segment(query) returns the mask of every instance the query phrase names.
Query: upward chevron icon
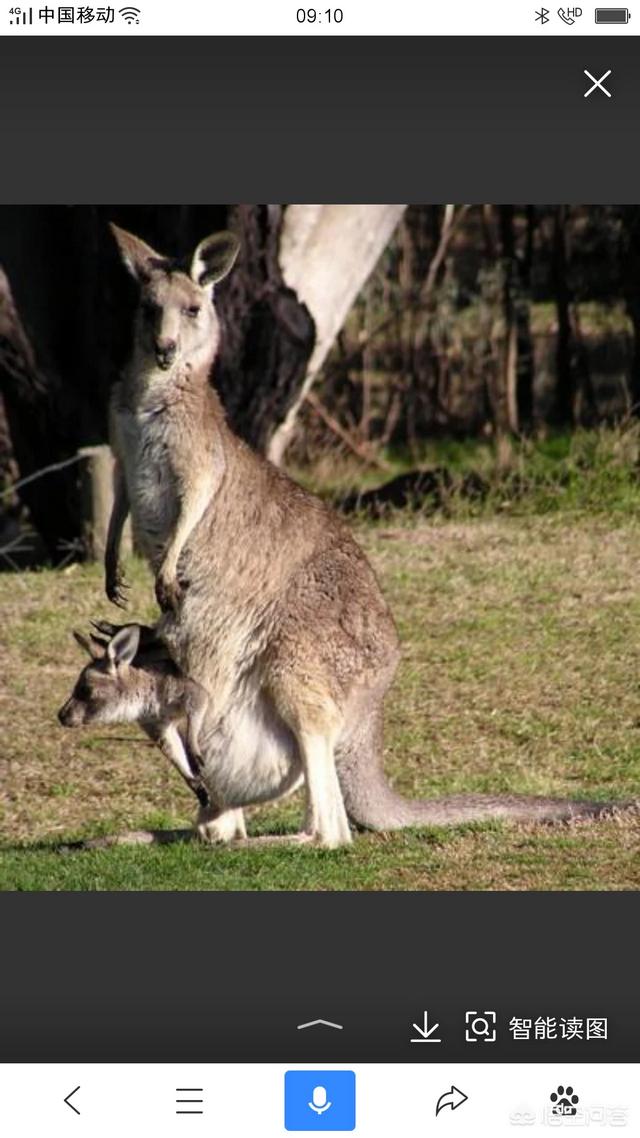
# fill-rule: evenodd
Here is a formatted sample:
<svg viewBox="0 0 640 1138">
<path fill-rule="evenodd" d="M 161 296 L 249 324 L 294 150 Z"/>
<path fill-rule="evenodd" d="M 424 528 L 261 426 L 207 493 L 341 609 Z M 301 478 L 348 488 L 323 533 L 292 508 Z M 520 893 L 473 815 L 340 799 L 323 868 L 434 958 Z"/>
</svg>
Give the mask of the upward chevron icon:
<svg viewBox="0 0 640 1138">
<path fill-rule="evenodd" d="M 317 1026 L 325 1026 L 333 1029 L 342 1030 L 344 1026 L 324 1019 L 316 1019 L 296 1026 L 298 1030 L 302 1030 Z"/>
</svg>

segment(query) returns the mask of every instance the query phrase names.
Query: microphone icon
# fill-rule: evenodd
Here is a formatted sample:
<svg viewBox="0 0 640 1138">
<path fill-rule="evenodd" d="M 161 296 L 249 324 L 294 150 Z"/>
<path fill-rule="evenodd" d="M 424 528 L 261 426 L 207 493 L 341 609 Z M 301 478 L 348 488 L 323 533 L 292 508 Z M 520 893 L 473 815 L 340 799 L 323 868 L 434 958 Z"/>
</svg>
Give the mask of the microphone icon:
<svg viewBox="0 0 640 1138">
<path fill-rule="evenodd" d="M 307 1104 L 319 1117 L 321 1115 L 331 1107 L 332 1103 L 327 1101 L 327 1093 L 325 1087 L 319 1085 L 314 1088 L 312 1096 L 312 1101 Z"/>
</svg>

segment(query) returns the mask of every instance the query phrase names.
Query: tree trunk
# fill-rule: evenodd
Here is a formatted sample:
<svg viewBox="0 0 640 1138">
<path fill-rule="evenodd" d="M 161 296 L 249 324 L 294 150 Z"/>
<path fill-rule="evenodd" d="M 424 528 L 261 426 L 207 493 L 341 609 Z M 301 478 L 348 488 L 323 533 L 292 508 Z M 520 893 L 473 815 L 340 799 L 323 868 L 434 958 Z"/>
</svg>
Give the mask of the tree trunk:
<svg viewBox="0 0 640 1138">
<path fill-rule="evenodd" d="M 229 226 L 239 232 L 244 250 L 236 269 L 215 295 L 224 335 L 214 377 L 233 426 L 250 443 L 263 451 L 300 390 L 314 343 L 314 324 L 307 310 L 284 283 L 278 260 L 282 211 L 281 206 L 111 207 L 52 207 L 0 208 L 0 264 L 7 273 L 0 280 L 0 380 L 14 453 L 23 478 L 50 464 L 74 456 L 81 447 L 107 442 L 107 411 L 109 392 L 130 351 L 135 288 L 120 263 L 107 224 L 110 219 L 141 236 L 160 252 L 182 258 L 209 232 Z M 82 542 L 81 491 L 77 468 L 70 466 L 27 485 L 21 494 L 54 560 L 62 543 Z"/>
<path fill-rule="evenodd" d="M 276 429 L 268 448 L 269 458 L 280 463 L 293 434 L 299 412 L 353 304 L 390 239 L 405 209 L 403 205 L 289 205 L 285 211 L 280 248 L 280 262 L 285 281 L 307 307 L 315 323 L 316 333 L 315 346 L 308 363 L 305 379 L 280 426 Z"/>
<path fill-rule="evenodd" d="M 632 414 L 640 416 L 640 290 L 639 286 L 640 276 L 640 205 L 629 205 L 623 208 L 623 245 L 622 249 L 623 279 L 623 287 L 627 310 L 633 326 L 634 339 L 629 388 L 629 398 Z"/>
<path fill-rule="evenodd" d="M 285 280 L 279 261 L 283 212 L 280 205 L 232 207 L 226 224 L 240 236 L 243 253 L 233 272 L 215 297 L 222 322 L 223 336 L 220 354 L 214 369 L 214 380 L 234 430 L 257 450 L 266 453 L 280 425 L 292 407 L 296 405 L 317 344 L 314 320 L 303 300 Z"/>
<path fill-rule="evenodd" d="M 562 427 L 572 426 L 574 422 L 575 406 L 575 392 L 574 371 L 572 357 L 572 340 L 568 275 L 566 237 L 567 207 L 559 206 L 555 210 L 553 237 L 553 277 L 557 317 L 556 386 L 555 398 L 550 416 L 551 421 L 555 426 Z"/>
<path fill-rule="evenodd" d="M 507 401 L 509 429 L 514 435 L 529 430 L 533 419 L 533 350 L 530 319 L 531 302 L 530 298 L 534 219 L 533 207 L 527 207 L 524 253 L 519 252 L 515 221 L 515 208 L 511 205 L 499 206 L 501 247 L 504 270 L 505 369 L 505 386 Z"/>
<path fill-rule="evenodd" d="M 415 266 L 418 275 L 415 281 L 415 293 L 409 300 L 408 307 L 412 315 L 411 333 L 412 337 L 412 372 L 404 377 L 408 397 L 407 436 L 413 455 L 419 456 L 418 436 L 434 425 L 438 418 L 449 418 L 449 412 L 442 394 L 443 382 L 443 364 L 447 357 L 446 344 L 447 336 L 438 317 L 443 301 L 441 289 L 446 273 L 448 260 L 453 240 L 469 210 L 469 206 L 449 203 L 442 208 L 431 207 L 430 230 L 433 238 L 428 246 L 423 237 Z M 433 330 L 440 323 L 440 333 Z"/>
<path fill-rule="evenodd" d="M 75 453 L 72 412 L 73 403 L 55 374 L 46 376 L 37 362 L 16 309 L 7 276 L 0 270 L 0 379 L 12 451 L 20 475 L 24 477 L 44 467 L 54 466 Z M 19 491 L 22 502 L 29 508 L 33 524 L 41 536 L 50 556 L 54 559 L 65 543 L 72 543 L 80 538 L 80 502 L 73 464 L 50 472 L 45 480 L 29 482 Z"/>
<path fill-rule="evenodd" d="M 533 339 L 531 329 L 531 283 L 536 222 L 536 214 L 534 205 L 526 205 L 526 227 L 524 245 L 524 252 L 519 262 L 520 303 L 517 307 L 518 317 L 519 361 L 517 384 L 517 394 L 518 416 L 521 431 L 529 431 L 534 425 L 534 380 L 535 376 Z"/>
<path fill-rule="evenodd" d="M 515 337 L 509 276 L 511 262 L 505 254 L 505 236 L 509 247 L 509 227 L 501 213 L 497 223 L 492 205 L 485 205 L 483 211 L 485 242 L 484 264 L 479 275 L 479 288 L 482 336 L 484 347 L 483 373 L 486 393 L 500 463 L 511 454 L 511 436 L 518 425 L 514 424 L 515 408 L 515 381 L 517 357 L 517 341 Z"/>
<path fill-rule="evenodd" d="M 506 408 L 506 423 L 510 434 L 517 434 L 519 430 L 519 423 L 517 393 L 518 365 L 519 357 L 518 346 L 518 331 L 516 310 L 517 276 L 518 272 L 516 258 L 513 209 L 512 205 L 499 206 L 499 214 L 503 267 L 502 293 L 504 330 L 503 345 L 503 380 Z"/>
</svg>

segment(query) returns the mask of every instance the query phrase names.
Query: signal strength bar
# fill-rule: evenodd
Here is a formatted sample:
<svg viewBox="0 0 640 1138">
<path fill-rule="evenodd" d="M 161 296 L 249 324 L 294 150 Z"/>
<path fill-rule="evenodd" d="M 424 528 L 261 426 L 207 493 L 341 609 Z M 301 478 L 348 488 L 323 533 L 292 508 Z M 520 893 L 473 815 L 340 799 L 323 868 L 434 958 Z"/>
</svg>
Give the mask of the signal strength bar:
<svg viewBox="0 0 640 1138">
<path fill-rule="evenodd" d="M 15 25 L 24 26 L 33 24 L 33 10 L 30 8 L 25 10 L 18 7 L 14 7 L 9 10 L 10 20 L 10 25 Z"/>
</svg>

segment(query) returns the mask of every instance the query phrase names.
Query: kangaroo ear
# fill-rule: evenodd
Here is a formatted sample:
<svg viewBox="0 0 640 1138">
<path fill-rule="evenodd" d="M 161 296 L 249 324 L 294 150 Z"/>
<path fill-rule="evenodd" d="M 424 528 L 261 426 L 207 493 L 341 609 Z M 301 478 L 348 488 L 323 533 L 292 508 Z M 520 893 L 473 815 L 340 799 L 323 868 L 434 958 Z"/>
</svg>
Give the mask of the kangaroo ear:
<svg viewBox="0 0 640 1138">
<path fill-rule="evenodd" d="M 110 641 L 107 648 L 107 655 L 112 667 L 131 663 L 137 654 L 140 640 L 140 625 L 133 624 L 124 626 Z"/>
<path fill-rule="evenodd" d="M 232 233 L 228 231 L 223 231 L 211 235 L 200 242 L 195 251 L 191 265 L 191 277 L 194 282 L 203 287 L 207 285 L 214 285 L 228 275 L 234 264 L 240 248 L 239 239 Z"/>
<path fill-rule="evenodd" d="M 123 262 L 130 273 L 138 282 L 143 282 L 148 279 L 153 269 L 165 263 L 163 258 L 141 239 L 111 223 L 110 227 L 116 241 Z"/>
<path fill-rule="evenodd" d="M 74 630 L 73 633 L 74 638 L 81 648 L 94 660 L 101 659 L 105 653 L 105 648 L 96 640 L 87 637 L 78 631 Z"/>
</svg>

